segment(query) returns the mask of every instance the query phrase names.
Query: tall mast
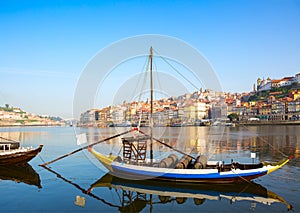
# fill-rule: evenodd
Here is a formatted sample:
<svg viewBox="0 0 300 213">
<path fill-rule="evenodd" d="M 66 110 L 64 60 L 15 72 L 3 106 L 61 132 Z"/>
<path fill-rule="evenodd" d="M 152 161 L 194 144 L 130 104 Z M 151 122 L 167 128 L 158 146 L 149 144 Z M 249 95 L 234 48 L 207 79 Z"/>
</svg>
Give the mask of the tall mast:
<svg viewBox="0 0 300 213">
<path fill-rule="evenodd" d="M 153 124 L 154 126 L 153 119 L 153 78 L 152 69 L 153 53 L 153 49 L 154 48 L 150 47 L 150 53 L 149 57 L 150 65 L 150 126 L 150 156 L 151 166 L 153 162 Z"/>
</svg>

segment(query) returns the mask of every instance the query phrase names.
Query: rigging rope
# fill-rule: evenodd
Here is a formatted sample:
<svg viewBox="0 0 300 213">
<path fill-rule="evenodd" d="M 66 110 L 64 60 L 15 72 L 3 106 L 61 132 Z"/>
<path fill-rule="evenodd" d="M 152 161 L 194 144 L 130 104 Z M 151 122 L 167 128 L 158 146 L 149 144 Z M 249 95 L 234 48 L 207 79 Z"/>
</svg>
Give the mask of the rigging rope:
<svg viewBox="0 0 300 213">
<path fill-rule="evenodd" d="M 190 157 L 195 160 L 196 158 L 190 155 L 175 148 L 159 140 L 155 138 L 152 139 L 160 143 L 161 144 L 162 144 L 171 149 L 175 151 L 180 153 L 181 154 L 186 155 Z M 150 136 L 149 135 L 140 130 L 138 130 L 140 133 L 146 136 Z"/>
<path fill-rule="evenodd" d="M 146 72 L 144 71 L 147 70 L 148 70 L 149 63 L 148 62 L 148 58 L 147 60 L 146 58 L 145 63 L 140 73 Z M 140 81 L 141 79 L 141 75 L 138 75 L 138 82 L 136 85 L 135 89 L 133 91 L 133 96 L 131 97 L 134 97 L 136 92 L 137 92 L 137 88 L 139 84 L 137 84 L 142 81 Z M 147 71 L 146 74 L 146 75 L 143 75 L 144 79 L 143 77 L 143 82 L 141 86 L 142 86 L 141 89 L 141 91 L 143 91 L 145 83 L 147 77 Z M 141 93 L 139 93 L 138 101 L 142 100 L 141 99 Z"/>
<path fill-rule="evenodd" d="M 278 149 L 280 148 L 277 148 L 270 143 L 262 137 L 258 137 L 262 140 L 263 143 L 267 144 L 274 150 L 275 150 L 280 153 L 283 157 L 287 158 L 290 157 L 283 152 Z M 247 130 L 250 130 L 247 126 L 243 124 L 242 127 Z"/>
<path fill-rule="evenodd" d="M 192 86 L 198 91 L 199 89 L 199 87 L 198 87 L 187 78 L 182 74 L 177 70 L 179 69 L 177 69 L 163 57 L 155 50 L 154 49 L 155 54 L 156 52 L 158 56 L 166 63 L 178 74 L 184 79 Z"/>
</svg>

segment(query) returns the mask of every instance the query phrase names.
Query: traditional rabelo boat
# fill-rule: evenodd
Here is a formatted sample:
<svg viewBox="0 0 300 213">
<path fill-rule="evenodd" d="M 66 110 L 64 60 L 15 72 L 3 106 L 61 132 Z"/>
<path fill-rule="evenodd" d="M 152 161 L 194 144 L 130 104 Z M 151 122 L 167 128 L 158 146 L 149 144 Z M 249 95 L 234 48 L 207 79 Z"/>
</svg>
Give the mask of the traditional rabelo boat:
<svg viewBox="0 0 300 213">
<path fill-rule="evenodd" d="M 229 164 L 225 164 L 219 161 L 207 161 L 205 156 L 194 157 L 190 155 L 183 155 L 179 161 L 175 154 L 172 154 L 160 161 L 152 159 L 146 159 L 145 150 L 147 141 L 138 140 L 134 139 L 134 141 L 127 138 L 123 138 L 123 157 L 110 155 L 108 156 L 101 154 L 90 147 L 89 150 L 109 171 L 113 176 L 126 178 L 131 180 L 150 179 L 154 179 L 162 181 L 170 181 L 188 183 L 216 183 L 220 184 L 229 183 L 243 182 L 251 180 L 270 173 L 280 168 L 291 160 L 288 158 L 276 163 L 272 163 L 264 162 L 256 164 L 242 164 L 237 162 L 233 162 Z"/>
<path fill-rule="evenodd" d="M 165 143 L 153 137 L 153 90 L 152 67 L 153 50 L 151 46 L 149 58 L 150 76 L 150 118 L 149 123 L 150 131 L 149 135 L 141 131 L 137 128 L 133 128 L 130 132 L 134 132 L 141 133 L 137 136 L 127 137 L 122 137 L 123 153 L 123 157 L 111 155 L 107 156 L 96 151 L 91 144 L 88 149 L 109 171 L 111 175 L 128 179 L 156 179 L 162 181 L 173 181 L 178 182 L 193 183 L 197 182 L 202 183 L 218 183 L 222 184 L 227 183 L 243 182 L 251 180 L 270 173 L 280 168 L 290 161 L 291 157 L 288 157 L 281 161 L 276 163 L 263 162 L 256 164 L 244 164 L 231 160 L 231 162 L 226 164 L 222 161 L 208 161 L 207 157 L 203 155 L 199 156 L 193 156 L 176 149 Z M 160 160 L 153 159 L 153 142 L 158 142 L 181 154 L 180 160 L 176 154 L 169 155 L 168 157 Z M 148 148 L 150 149 L 148 153 Z M 117 135 L 121 136 L 122 134 Z"/>
<path fill-rule="evenodd" d="M 26 164 L 28 162 L 37 155 L 42 150 L 43 146 L 44 145 L 38 145 L 40 146 L 36 148 L 28 147 L 21 147 L 19 142 L 8 139 L 1 137 L 0 138 L 5 141 L 0 141 L 0 165 L 22 164 Z"/>
</svg>

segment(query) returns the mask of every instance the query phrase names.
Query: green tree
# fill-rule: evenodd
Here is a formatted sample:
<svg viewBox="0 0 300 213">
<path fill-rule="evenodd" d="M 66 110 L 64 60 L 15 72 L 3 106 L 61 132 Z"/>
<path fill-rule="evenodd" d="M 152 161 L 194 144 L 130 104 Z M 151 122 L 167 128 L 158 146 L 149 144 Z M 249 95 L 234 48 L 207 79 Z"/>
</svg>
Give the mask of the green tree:
<svg viewBox="0 0 300 213">
<path fill-rule="evenodd" d="M 230 120 L 231 122 L 235 120 L 238 120 L 239 116 L 237 115 L 239 114 L 234 113 L 230 114 L 227 116 Z"/>
</svg>

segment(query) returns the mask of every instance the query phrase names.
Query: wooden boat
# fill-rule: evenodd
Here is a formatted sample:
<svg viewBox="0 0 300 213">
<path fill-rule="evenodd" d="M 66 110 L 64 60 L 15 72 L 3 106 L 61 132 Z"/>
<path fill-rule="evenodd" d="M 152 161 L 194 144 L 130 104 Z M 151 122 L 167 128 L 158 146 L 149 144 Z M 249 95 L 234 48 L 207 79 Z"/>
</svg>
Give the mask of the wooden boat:
<svg viewBox="0 0 300 213">
<path fill-rule="evenodd" d="M 131 130 L 142 134 L 137 137 L 122 138 L 123 148 L 123 157 L 110 155 L 106 156 L 98 152 L 92 147 L 88 149 L 109 171 L 112 175 L 129 179 L 158 179 L 164 181 L 186 182 L 195 183 L 193 182 L 208 183 L 227 183 L 242 182 L 251 180 L 270 173 L 280 168 L 289 162 L 290 158 L 287 158 L 277 163 L 270 163 L 264 162 L 256 164 L 242 164 L 237 162 L 233 162 L 225 164 L 224 162 L 211 162 L 202 156 L 192 156 L 175 149 L 153 137 L 153 92 L 152 69 L 152 60 L 153 54 L 151 46 L 149 60 L 150 66 L 150 92 L 151 96 L 150 103 L 151 110 L 149 123 L 150 130 L 150 134 L 148 135 L 142 132 L 137 128 Z M 180 160 L 171 155 L 167 158 L 160 160 L 161 161 L 153 159 L 153 145 L 154 141 L 165 145 L 181 154 L 182 156 Z M 150 151 L 148 154 L 147 152 L 149 146 Z"/>
<path fill-rule="evenodd" d="M 118 196 L 129 194 L 128 198 L 133 198 L 128 204 L 122 203 L 122 209 L 139 209 L 140 212 L 142 209 L 137 207 L 144 207 L 148 204 L 153 204 L 150 199 L 157 200 L 152 196 L 157 196 L 160 202 L 154 202 L 157 203 L 162 204 L 175 201 L 179 204 L 185 203 L 187 199 L 193 199 L 195 205 L 200 205 L 207 201 L 219 201 L 222 199 L 227 199 L 230 203 L 234 202 L 243 201 L 259 203 L 269 205 L 276 203 L 281 203 L 286 205 L 288 210 L 292 210 L 292 206 L 280 196 L 260 185 L 253 182 L 249 182 L 241 184 L 223 184 L 219 185 L 203 184 L 197 184 L 175 183 L 170 182 L 162 185 L 161 182 L 153 180 L 140 180 L 134 181 L 116 177 L 108 174 L 106 174 L 92 185 L 88 190 L 90 193 L 95 189 L 99 187 L 106 187 L 113 190 L 115 192 L 123 192 Z M 134 192 L 139 199 L 135 199 Z M 123 197 L 121 202 L 125 202 Z M 128 206 L 130 205 L 136 205 L 134 206 Z"/>
<path fill-rule="evenodd" d="M 2 145 L 2 149 L 0 149 L 0 165 L 20 164 L 24 164 L 28 162 L 33 158 L 42 150 L 43 146 L 44 145 L 38 145 L 40 146 L 36 148 L 28 147 L 20 147 L 13 149 L 11 148 L 10 143 L 7 143 L 3 142 L 1 143 L 0 144 L 0 148 Z"/>
<path fill-rule="evenodd" d="M 282 161 L 274 164 L 265 162 L 257 164 L 241 164 L 233 161 L 231 164 L 220 164 L 217 162 L 213 162 L 207 161 L 205 168 L 197 169 L 195 168 L 196 160 L 190 162 L 187 168 L 176 169 L 176 167 L 172 167 L 167 168 L 159 167 L 162 161 L 158 163 L 147 163 L 147 159 L 143 164 L 135 163 L 133 164 L 123 160 L 118 156 L 106 156 L 96 151 L 92 148 L 88 149 L 109 171 L 113 175 L 117 177 L 122 177 L 133 180 L 148 179 L 155 179 L 163 181 L 171 182 L 200 183 L 230 183 L 243 182 L 251 180 L 270 173 L 284 166 L 291 159 L 285 159 Z"/>
<path fill-rule="evenodd" d="M 8 165 L 0 165 L 0 179 L 3 180 L 10 180 L 19 183 L 21 182 L 29 185 L 33 185 L 39 187 L 37 188 L 42 188 L 41 183 L 41 181 L 38 173 L 27 163 L 21 165 L 20 164 L 14 165 L 16 164 Z"/>
</svg>

